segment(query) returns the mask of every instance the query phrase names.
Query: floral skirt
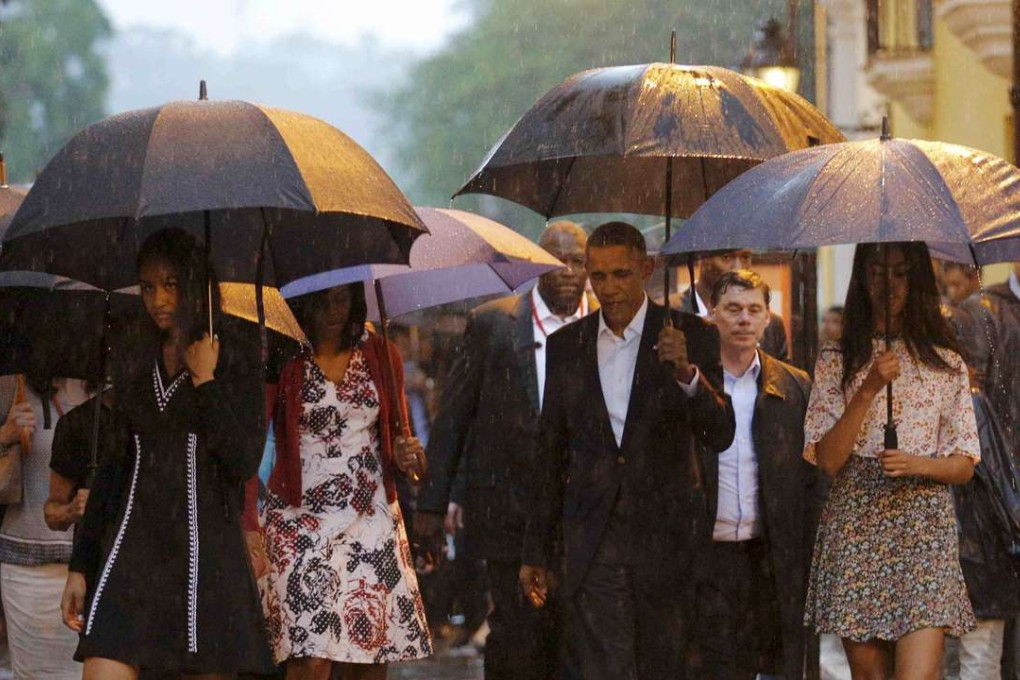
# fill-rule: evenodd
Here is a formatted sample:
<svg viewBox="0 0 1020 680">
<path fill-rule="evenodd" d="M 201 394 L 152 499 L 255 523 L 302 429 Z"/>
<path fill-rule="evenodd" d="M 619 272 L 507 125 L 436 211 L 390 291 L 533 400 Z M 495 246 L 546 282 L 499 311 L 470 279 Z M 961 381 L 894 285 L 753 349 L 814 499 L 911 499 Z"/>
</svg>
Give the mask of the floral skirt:
<svg viewBox="0 0 1020 680">
<path fill-rule="evenodd" d="M 836 478 L 822 515 L 815 545 L 804 622 L 821 633 L 831 633 L 860 642 L 876 639 L 894 641 L 913 631 L 931 627 L 942 628 L 955 637 L 975 629 L 975 621 L 959 562 L 956 520 L 948 486 L 915 478 L 885 478 L 879 460 L 852 455 Z"/>
<path fill-rule="evenodd" d="M 378 664 L 418 659 L 432 655 L 431 641 L 398 503 L 387 504 L 380 490 L 381 503 L 372 505 L 340 531 L 330 514 L 317 514 L 305 508 L 290 508 L 272 496 L 263 515 L 269 570 L 260 585 L 274 659 L 279 663 L 291 658 L 321 658 L 340 662 Z"/>
</svg>

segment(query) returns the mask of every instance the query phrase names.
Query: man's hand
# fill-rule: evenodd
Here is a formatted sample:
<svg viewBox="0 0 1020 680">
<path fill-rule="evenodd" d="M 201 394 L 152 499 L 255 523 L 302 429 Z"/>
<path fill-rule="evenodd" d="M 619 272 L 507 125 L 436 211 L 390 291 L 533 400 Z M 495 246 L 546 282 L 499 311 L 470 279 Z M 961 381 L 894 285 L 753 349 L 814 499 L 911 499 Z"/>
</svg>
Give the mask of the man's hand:
<svg viewBox="0 0 1020 680">
<path fill-rule="evenodd" d="M 71 630 L 80 633 L 84 626 L 84 610 L 86 591 L 86 584 L 84 574 L 77 572 L 69 572 L 61 600 L 60 606 L 63 623 Z"/>
<path fill-rule="evenodd" d="M 419 557 L 434 568 L 438 567 L 443 561 L 443 549 L 445 545 L 444 523 L 446 518 L 440 513 L 424 511 L 417 511 L 414 518 L 414 538 L 422 553 Z"/>
<path fill-rule="evenodd" d="M 85 513 L 89 496 L 89 490 L 84 488 L 78 490 L 68 506 L 68 517 L 71 523 L 77 523 L 81 521 Z"/>
<path fill-rule="evenodd" d="M 519 581 L 525 595 L 531 603 L 533 607 L 540 608 L 544 606 L 548 596 L 549 586 L 548 571 L 545 567 L 529 565 L 522 565 L 519 571 Z"/>
<path fill-rule="evenodd" d="M 0 428 L 0 444 L 10 446 L 19 443 L 22 439 L 22 431 L 30 437 L 35 431 L 37 424 L 35 416 L 31 405 L 26 402 L 21 402 L 11 406 L 5 422 Z"/>
<path fill-rule="evenodd" d="M 446 534 L 455 535 L 459 529 L 464 528 L 463 509 L 458 503 L 449 502 L 447 512 L 444 522 L 444 530 Z"/>
<path fill-rule="evenodd" d="M 663 327 L 659 334 L 656 347 L 660 362 L 673 364 L 675 378 L 685 384 L 690 384 L 695 375 L 694 367 L 688 361 L 686 338 L 682 331 L 672 326 Z"/>
</svg>

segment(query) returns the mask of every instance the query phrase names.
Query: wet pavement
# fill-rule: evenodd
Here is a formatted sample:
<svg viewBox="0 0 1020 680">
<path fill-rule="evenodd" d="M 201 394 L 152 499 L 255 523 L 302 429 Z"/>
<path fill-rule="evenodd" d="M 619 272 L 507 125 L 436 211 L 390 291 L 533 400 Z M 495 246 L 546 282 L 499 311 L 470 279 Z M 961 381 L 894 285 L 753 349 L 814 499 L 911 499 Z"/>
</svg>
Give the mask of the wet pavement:
<svg viewBox="0 0 1020 680">
<path fill-rule="evenodd" d="M 483 656 L 469 645 L 441 653 L 429 659 L 419 662 L 404 664 L 391 665 L 388 680 L 482 680 L 484 675 L 483 670 Z"/>
</svg>

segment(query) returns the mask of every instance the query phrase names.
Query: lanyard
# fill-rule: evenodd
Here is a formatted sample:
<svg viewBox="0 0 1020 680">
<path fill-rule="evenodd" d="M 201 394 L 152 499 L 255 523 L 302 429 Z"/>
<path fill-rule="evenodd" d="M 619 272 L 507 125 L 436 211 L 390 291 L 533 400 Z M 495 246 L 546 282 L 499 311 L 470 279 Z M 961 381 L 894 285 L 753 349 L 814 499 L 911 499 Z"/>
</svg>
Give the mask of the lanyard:
<svg viewBox="0 0 1020 680">
<path fill-rule="evenodd" d="M 538 315 L 537 308 L 533 300 L 532 309 L 532 316 L 535 324 L 545 339 L 549 336 L 541 320 Z M 579 318 L 583 318 L 587 313 L 587 293 L 583 294 L 579 306 Z M 565 326 L 571 321 L 566 321 Z"/>
</svg>

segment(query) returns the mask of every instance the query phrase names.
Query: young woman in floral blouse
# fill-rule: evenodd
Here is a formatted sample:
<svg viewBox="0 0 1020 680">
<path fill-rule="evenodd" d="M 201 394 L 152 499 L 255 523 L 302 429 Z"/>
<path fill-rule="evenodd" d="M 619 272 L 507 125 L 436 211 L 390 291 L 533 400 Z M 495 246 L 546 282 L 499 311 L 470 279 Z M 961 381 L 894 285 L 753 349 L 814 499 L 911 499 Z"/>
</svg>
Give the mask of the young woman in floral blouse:
<svg viewBox="0 0 1020 680">
<path fill-rule="evenodd" d="M 293 308 L 312 342 L 313 350 L 288 362 L 281 374 L 274 420 L 277 456 L 268 486 L 270 495 L 262 516 L 269 570 L 262 585 L 264 604 L 275 661 L 287 663 L 287 678 L 328 679 L 333 661 L 343 664 L 344 679 L 385 678 L 387 663 L 421 658 L 431 654 L 431 643 L 394 483 L 395 470 L 410 471 L 422 453 L 418 440 L 397 438 L 394 425 L 403 391 L 402 362 L 395 348 L 365 329 L 366 308 L 361 284 L 335 288 L 300 298 Z M 246 528 L 252 528 L 253 503 L 247 504 Z M 389 366 L 385 361 L 385 351 L 391 354 Z"/>
<path fill-rule="evenodd" d="M 843 340 L 821 348 L 805 424 L 806 457 L 836 479 L 822 516 L 814 553 L 805 620 L 819 631 L 841 636 L 855 678 L 887 678 L 890 661 L 895 660 L 896 678 L 940 678 L 944 634 L 961 635 L 975 625 L 959 562 L 955 517 L 948 486 L 969 481 L 980 452 L 966 369 L 941 311 L 928 251 L 922 242 L 886 245 L 858 245 L 846 302 Z M 893 415 L 898 430 L 899 450 L 885 450 L 886 383 L 893 382 Z M 884 340 L 886 304 L 890 306 L 892 342 L 887 350 Z"/>
</svg>

